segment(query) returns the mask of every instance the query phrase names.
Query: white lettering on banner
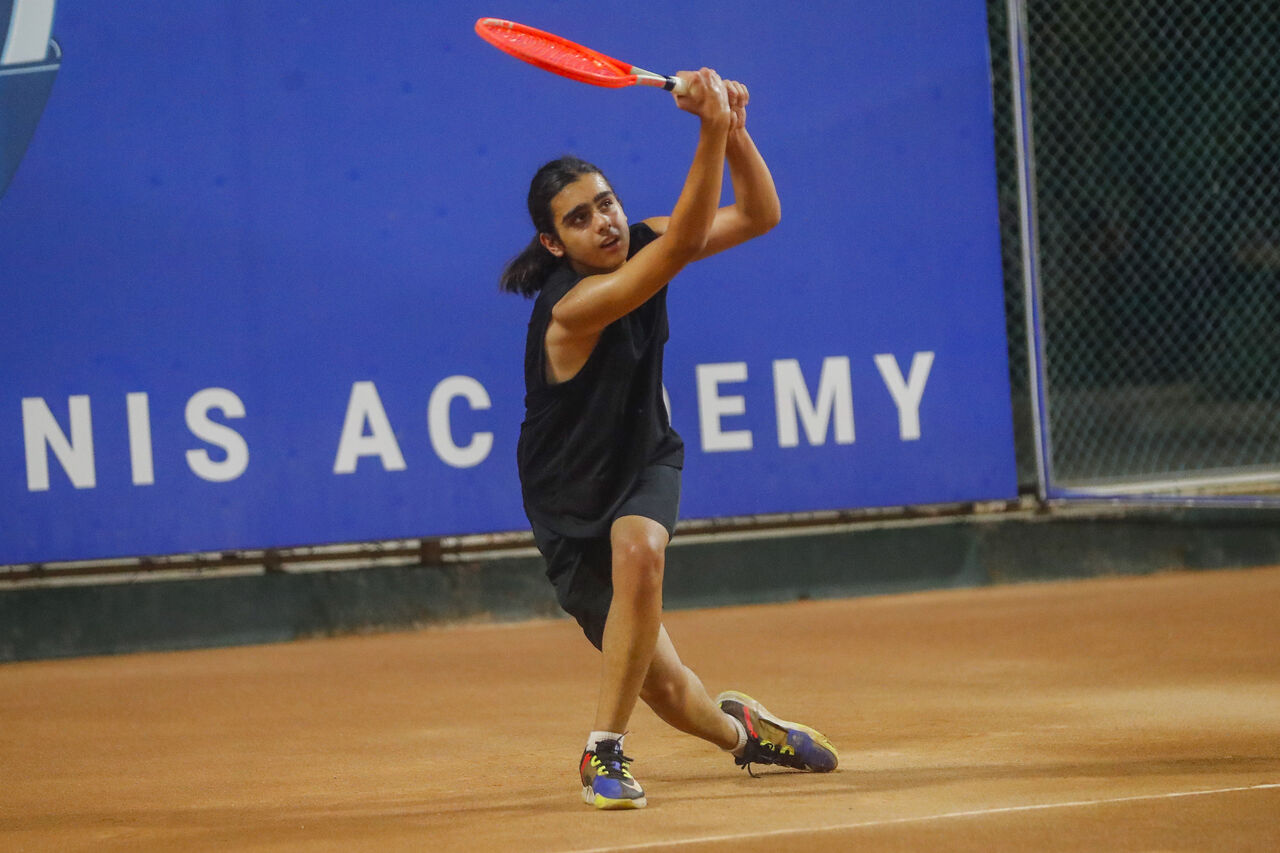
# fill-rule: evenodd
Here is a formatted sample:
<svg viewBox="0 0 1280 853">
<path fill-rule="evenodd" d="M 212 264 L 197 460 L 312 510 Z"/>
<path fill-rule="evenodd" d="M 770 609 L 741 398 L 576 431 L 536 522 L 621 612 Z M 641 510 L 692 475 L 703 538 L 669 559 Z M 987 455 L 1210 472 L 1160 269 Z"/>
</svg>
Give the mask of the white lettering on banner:
<svg viewBox="0 0 1280 853">
<path fill-rule="evenodd" d="M 405 471 L 406 464 L 393 430 L 382 404 L 375 385 L 372 381 L 359 381 L 353 383 L 333 468 L 334 474 L 349 474 L 355 472 L 358 460 L 363 456 L 379 456 L 386 471 Z M 369 426 L 369 434 L 365 434 L 365 424 Z"/>
<path fill-rule="evenodd" d="M 88 395 L 75 395 L 68 398 L 68 407 L 71 436 L 70 441 L 64 434 L 44 399 L 37 397 L 22 399 L 23 430 L 27 473 L 27 487 L 29 491 L 47 491 L 50 487 L 47 449 L 52 451 L 76 489 L 95 488 L 96 481 L 90 401 Z"/>
<path fill-rule="evenodd" d="M 914 353 L 908 379 L 904 381 L 899 365 L 892 354 L 878 354 L 873 358 L 898 409 L 900 438 L 905 441 L 918 440 L 921 435 L 919 408 L 921 400 L 934 358 L 932 351 Z"/>
<path fill-rule="evenodd" d="M 247 468 L 249 459 L 248 446 L 241 435 L 226 425 L 209 420 L 208 413 L 217 408 L 228 418 L 241 418 L 245 416 L 245 408 L 239 397 L 231 391 L 223 388 L 208 388 L 198 392 L 190 398 L 185 409 L 186 424 L 194 436 L 223 450 L 226 455 L 222 461 L 214 461 L 206 449 L 193 449 L 186 452 L 187 463 L 194 474 L 205 480 L 213 482 L 228 482 L 241 476 Z"/>
<path fill-rule="evenodd" d="M 719 383 L 744 382 L 748 377 L 746 362 L 699 364 L 696 368 L 696 380 L 702 451 L 707 452 L 736 451 L 751 450 L 753 445 L 752 433 L 748 430 L 722 430 L 721 417 L 746 414 L 745 396 L 720 396 Z"/>
<path fill-rule="evenodd" d="M 773 364 L 775 403 L 779 446 L 785 448 L 799 446 L 798 422 L 802 420 L 809 445 L 820 446 L 825 444 L 828 427 L 834 415 L 835 425 L 835 440 L 837 444 L 851 444 L 855 441 L 854 418 L 849 357 L 845 356 L 833 356 L 824 358 L 820 378 L 817 404 L 811 398 L 797 359 L 776 360 Z"/>
<path fill-rule="evenodd" d="M 134 485 L 154 485 L 154 467 L 150 423 L 148 394 L 144 392 L 133 392 L 126 395 L 126 401 L 132 480 Z"/>
<path fill-rule="evenodd" d="M 449 415 L 451 401 L 462 396 L 474 410 L 488 410 L 491 406 L 491 400 L 484 386 L 474 378 L 466 376 L 450 376 L 440 382 L 433 391 L 428 402 L 428 430 L 431 443 L 437 454 L 446 464 L 458 468 L 474 467 L 482 462 L 489 456 L 495 441 L 491 432 L 478 432 L 473 434 L 470 442 L 465 446 L 458 446 L 454 440 Z"/>
<path fill-rule="evenodd" d="M 851 445 L 856 440 L 850 357 L 826 356 L 813 393 L 797 359 L 775 359 L 772 364 L 778 446 L 791 449 L 801 445 L 801 428 L 809 446 L 824 446 L 831 437 L 836 445 Z M 68 396 L 66 431 L 41 396 L 21 399 L 28 492 L 50 490 L 50 455 L 55 458 L 76 490 L 96 488 L 95 445 L 89 396 Z M 205 481 L 223 483 L 242 477 L 249 465 L 249 447 L 241 434 L 220 420 L 245 418 L 246 408 L 236 393 L 224 388 L 206 388 L 193 395 L 186 404 L 185 422 L 192 435 L 225 453 L 217 462 L 204 447 L 185 451 L 189 470 Z M 453 402 L 460 397 L 475 412 L 493 408 L 488 390 L 477 378 L 455 374 L 438 382 L 427 403 L 426 424 L 432 449 L 445 464 L 460 469 L 476 467 L 490 459 L 497 439 L 491 430 L 457 436 L 450 414 Z M 363 457 L 377 457 L 384 471 L 405 471 L 406 460 L 373 381 L 353 382 L 332 468 L 334 474 L 352 474 Z M 747 414 L 747 398 L 724 387 L 748 381 L 747 362 L 696 364 L 697 406 L 702 450 L 707 453 L 752 451 L 753 431 L 727 428 L 726 419 Z M 897 410 L 899 439 L 906 442 L 921 439 L 920 407 L 935 358 L 934 351 L 914 352 L 906 378 L 894 354 L 876 354 L 873 359 Z M 156 484 L 148 392 L 130 392 L 125 397 L 132 484 L 140 487 Z M 663 401 L 669 413 L 671 402 L 664 386 Z M 213 409 L 222 412 L 218 422 L 209 418 Z"/>
</svg>

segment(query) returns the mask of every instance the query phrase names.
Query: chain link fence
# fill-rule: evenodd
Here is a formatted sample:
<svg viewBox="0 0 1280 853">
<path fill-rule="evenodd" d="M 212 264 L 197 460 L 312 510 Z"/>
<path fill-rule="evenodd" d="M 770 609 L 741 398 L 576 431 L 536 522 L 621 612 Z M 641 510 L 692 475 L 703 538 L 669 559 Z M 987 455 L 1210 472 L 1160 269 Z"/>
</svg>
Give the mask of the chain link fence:
<svg viewBox="0 0 1280 853">
<path fill-rule="evenodd" d="M 1057 487 L 1143 491 L 1267 491 L 1280 481 L 1280 4 L 1273 0 L 1155 0 L 1022 0 L 1034 159 L 1041 344 L 1051 478 Z M 1016 229 L 1017 167 L 1008 53 L 1006 0 L 989 0 L 996 126 L 1015 413 L 1023 480 L 1034 451 L 1026 426 L 1031 375 L 1026 358 L 1019 233 Z"/>
</svg>

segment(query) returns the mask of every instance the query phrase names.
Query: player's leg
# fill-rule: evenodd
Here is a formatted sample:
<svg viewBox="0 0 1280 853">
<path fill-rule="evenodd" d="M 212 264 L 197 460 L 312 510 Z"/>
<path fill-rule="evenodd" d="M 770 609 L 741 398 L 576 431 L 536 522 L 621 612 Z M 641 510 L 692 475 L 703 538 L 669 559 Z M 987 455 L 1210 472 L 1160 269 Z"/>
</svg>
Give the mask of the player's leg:
<svg viewBox="0 0 1280 853">
<path fill-rule="evenodd" d="M 678 730 L 697 736 L 728 751 L 740 746 L 740 727 L 711 699 L 698 676 L 682 662 L 666 630 L 663 626 L 659 632 L 654 655 L 640 692 L 640 698 L 663 720 Z"/>
<path fill-rule="evenodd" d="M 826 737 L 812 727 L 780 719 L 749 696 L 735 691 L 724 692 L 713 702 L 698 676 L 681 661 L 664 626 L 660 631 L 653 659 L 641 691 L 641 697 L 659 717 L 678 730 L 697 736 L 733 753 L 736 763 L 749 769 L 750 764 L 776 764 L 797 769 L 826 773 L 838 765 L 838 752 Z"/>
<path fill-rule="evenodd" d="M 602 669 L 594 732 L 590 734 L 580 765 L 584 801 L 603 809 L 642 808 L 646 803 L 645 793 L 630 771 L 630 758 L 623 754 L 622 741 L 644 678 L 652 661 L 661 621 L 663 574 L 669 533 L 662 524 L 643 516 L 625 515 L 614 521 L 610 533 L 612 593 L 600 643 L 602 654 Z"/>
<path fill-rule="evenodd" d="M 617 726 L 606 731 L 623 732 L 652 660 L 661 627 L 662 599 L 666 547 L 675 528 L 679 506 L 681 475 L 680 469 L 655 463 L 642 471 L 631 493 L 623 503 L 610 529 L 612 594 L 602 642 L 603 670 L 596 722 L 598 730 L 610 723 Z"/>
<path fill-rule="evenodd" d="M 662 525 L 646 517 L 630 515 L 617 518 L 611 529 L 613 592 L 602 641 L 602 672 L 595 724 L 597 731 L 625 732 L 646 674 L 652 661 L 661 625 L 663 576 L 668 533 Z"/>
<path fill-rule="evenodd" d="M 697 736 L 733 753 L 736 763 L 749 769 L 750 764 L 775 764 L 796 769 L 824 772 L 836 769 L 839 754 L 826 736 L 809 726 L 784 720 L 773 714 L 752 698 L 736 691 L 728 691 L 711 700 L 697 675 L 681 661 L 664 627 L 660 631 L 653 659 L 641 691 L 641 697 L 659 717 L 678 730 Z"/>
</svg>

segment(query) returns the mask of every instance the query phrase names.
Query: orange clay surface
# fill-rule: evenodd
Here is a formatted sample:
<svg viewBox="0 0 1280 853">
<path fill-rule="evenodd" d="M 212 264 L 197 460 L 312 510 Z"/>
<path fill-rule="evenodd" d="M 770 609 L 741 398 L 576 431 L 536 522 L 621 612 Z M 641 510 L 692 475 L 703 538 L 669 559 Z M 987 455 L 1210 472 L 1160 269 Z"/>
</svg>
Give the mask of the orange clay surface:
<svg viewBox="0 0 1280 853">
<path fill-rule="evenodd" d="M 828 776 L 765 769 L 753 780 L 714 747 L 668 729 L 644 707 L 634 717 L 626 746 L 651 805 L 637 812 L 598 812 L 580 802 L 576 766 L 594 706 L 597 656 L 570 621 L 447 628 L 246 648 L 13 664 L 0 667 L 0 850 L 525 851 L 648 850 L 701 851 L 1280 850 L 1280 568 L 1107 579 L 672 613 L 666 622 L 679 650 L 713 692 L 732 687 L 751 693 L 780 715 L 824 729 L 842 750 L 842 767 Z"/>
</svg>

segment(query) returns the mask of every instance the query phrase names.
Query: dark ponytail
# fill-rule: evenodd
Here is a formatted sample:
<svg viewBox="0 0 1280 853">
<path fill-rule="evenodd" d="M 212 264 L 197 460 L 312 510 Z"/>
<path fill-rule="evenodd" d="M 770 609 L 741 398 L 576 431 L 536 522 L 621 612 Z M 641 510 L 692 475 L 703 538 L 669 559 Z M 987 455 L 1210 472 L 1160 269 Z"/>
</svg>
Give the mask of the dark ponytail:
<svg viewBox="0 0 1280 853">
<path fill-rule="evenodd" d="M 540 290 L 553 271 L 562 263 L 563 259 L 556 257 L 542 245 L 539 235 L 535 235 L 532 241 L 518 255 L 508 262 L 502 273 L 499 283 L 501 291 L 517 293 L 527 297 L 532 297 Z"/>
<path fill-rule="evenodd" d="M 531 183 L 527 200 L 527 205 L 536 233 L 532 241 L 505 266 L 499 282 L 501 290 L 530 297 L 540 291 L 549 276 L 565 261 L 555 256 L 542 245 L 539 235 L 545 233 L 553 236 L 557 233 L 550 209 L 551 201 L 559 192 L 582 176 L 589 174 L 604 174 L 595 166 L 574 156 L 566 156 L 545 164 L 537 171 Z"/>
</svg>

